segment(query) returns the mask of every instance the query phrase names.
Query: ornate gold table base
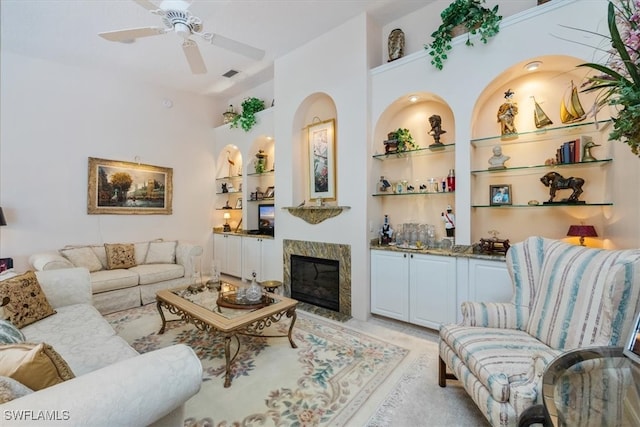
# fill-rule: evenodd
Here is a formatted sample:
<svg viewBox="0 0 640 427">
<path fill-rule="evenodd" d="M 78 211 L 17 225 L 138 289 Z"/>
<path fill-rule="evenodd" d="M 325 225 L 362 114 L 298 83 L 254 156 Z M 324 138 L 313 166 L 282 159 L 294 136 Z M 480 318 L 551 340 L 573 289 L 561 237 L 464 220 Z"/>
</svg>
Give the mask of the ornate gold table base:
<svg viewBox="0 0 640 427">
<path fill-rule="evenodd" d="M 240 341 L 238 335 L 270 338 L 287 337 L 292 348 L 298 348 L 292 337 L 292 332 L 297 317 L 296 310 L 297 301 L 291 299 L 287 304 L 277 303 L 259 310 L 251 311 L 233 319 L 226 319 L 212 312 L 200 307 L 200 311 L 204 310 L 204 314 L 209 313 L 206 321 L 186 307 L 179 307 L 175 302 L 165 300 L 165 291 L 160 291 L 157 297 L 157 308 L 163 323 L 158 333 L 163 335 L 167 323 L 171 321 L 184 321 L 194 325 L 198 330 L 209 333 L 213 336 L 219 335 L 224 337 L 225 359 L 225 375 L 224 388 L 231 387 L 231 366 L 240 351 Z M 291 321 L 286 335 L 265 335 L 260 332 L 285 317 L 290 318 Z M 179 316 L 181 319 L 166 320 L 163 310 L 163 306 L 169 313 Z M 236 339 L 237 347 L 235 353 L 231 356 L 231 338 Z M 186 301 L 185 306 L 193 303 Z M 219 316 L 219 318 L 209 317 L 209 316 Z M 278 309 L 281 304 L 283 308 Z M 176 298 L 180 298 L 172 294 Z"/>
</svg>

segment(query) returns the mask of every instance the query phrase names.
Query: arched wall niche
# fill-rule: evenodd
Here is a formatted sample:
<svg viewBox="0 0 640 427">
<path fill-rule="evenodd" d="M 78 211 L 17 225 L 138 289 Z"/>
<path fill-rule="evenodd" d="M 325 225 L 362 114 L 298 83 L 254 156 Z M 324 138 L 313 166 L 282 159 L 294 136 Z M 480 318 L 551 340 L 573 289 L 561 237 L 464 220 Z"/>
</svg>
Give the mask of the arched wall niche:
<svg viewBox="0 0 640 427">
<path fill-rule="evenodd" d="M 334 101 L 328 94 L 319 92 L 310 95 L 302 101 L 294 116 L 292 134 L 292 142 L 291 146 L 292 154 L 292 201 L 296 201 L 310 200 L 309 175 L 309 165 L 308 148 L 307 127 L 315 122 L 323 121 L 331 119 L 335 119 L 336 166 L 336 174 L 340 160 L 340 140 L 339 125 L 337 115 L 337 109 Z M 338 186 L 336 193 L 339 198 L 340 177 L 336 176 L 336 182 Z"/>
<path fill-rule="evenodd" d="M 262 149 L 267 156 L 267 159 L 265 171 L 270 171 L 274 169 L 275 161 L 275 141 L 273 137 L 269 135 L 261 135 L 254 139 L 247 154 L 247 164 L 245 170 L 247 175 L 256 173 L 256 165 L 257 159 L 256 154 Z"/>
<path fill-rule="evenodd" d="M 560 103 L 563 98 L 569 98 L 571 80 L 578 89 L 580 100 L 585 110 L 590 109 L 595 99 L 596 93 L 580 93 L 581 85 L 585 82 L 587 77 L 594 74 L 593 70 L 576 66 L 586 61 L 575 57 L 559 55 L 550 55 L 532 58 L 516 63 L 497 76 L 483 91 L 476 102 L 472 116 L 472 138 L 478 138 L 500 136 L 500 128 L 497 118 L 497 112 L 500 105 L 505 101 L 504 94 L 509 88 L 514 92 L 513 101 L 517 103 L 519 111 L 514 122 L 519 133 L 536 131 L 533 115 L 534 107 L 534 99 L 554 123 L 550 127 L 561 126 L 560 113 Z M 529 63 L 540 62 L 540 66 L 534 71 L 528 72 L 525 68 Z M 608 119 L 603 114 L 599 114 L 598 119 Z M 591 116 L 588 120 L 594 120 Z"/>
<path fill-rule="evenodd" d="M 434 143 L 434 137 L 428 133 L 432 129 L 428 118 L 437 113 L 442 119 L 442 129 L 447 132 L 441 135 L 440 142 L 447 145 L 456 143 L 455 122 L 453 111 L 447 102 L 437 94 L 421 91 L 417 91 L 402 95 L 389 104 L 381 114 L 375 124 L 373 138 L 369 151 L 374 155 L 385 153 L 384 141 L 388 139 L 388 133 L 395 131 L 399 128 L 405 128 L 410 131 L 415 143 L 423 149 Z M 394 157 L 390 156 L 384 160 L 378 159 L 371 159 L 371 193 L 378 193 L 377 182 L 380 176 L 384 176 L 392 185 L 400 181 L 407 181 L 418 193 L 420 185 L 426 185 L 432 177 L 440 188 L 450 169 L 455 169 L 455 150 L 450 148 L 443 152 L 431 152 L 427 150 L 407 156 Z M 400 224 L 409 223 L 434 224 L 439 233 L 438 238 L 442 237 L 441 215 L 448 205 L 455 205 L 454 193 L 440 193 L 440 194 L 409 197 L 400 199 L 396 197 L 376 197 L 371 209 L 371 215 L 380 221 L 388 214 L 393 229 L 400 230 Z"/>
<path fill-rule="evenodd" d="M 471 206 L 489 205 L 490 186 L 511 185 L 510 203 L 517 206 L 527 206 L 531 203 L 541 204 L 549 199 L 549 189 L 540 182 L 540 178 L 552 169 L 540 167 L 556 159 L 556 152 L 564 143 L 587 136 L 599 143 L 603 138 L 593 126 L 594 117 L 590 112 L 596 97 L 596 93 L 581 93 L 582 86 L 588 76 L 595 74 L 590 68 L 577 67 L 585 60 L 567 55 L 547 55 L 531 58 L 515 63 L 494 78 L 481 93 L 476 102 L 471 117 Z M 565 236 L 570 225 L 584 223 L 594 225 L 599 233 L 604 233 L 606 208 L 598 206 L 557 206 L 517 209 L 471 208 L 471 242 L 477 242 L 481 238 L 487 238 L 494 229 L 499 232 L 498 238 L 517 242 L 533 234 L 556 238 Z M 611 167 L 576 167 L 570 165 L 553 169 L 565 177 L 574 176 L 585 179 L 584 192 L 579 199 L 588 203 L 610 202 Z M 505 101 L 505 94 L 509 89 L 514 93 L 512 100 L 519 107 L 514 122 L 518 135 L 502 137 L 497 115 L 498 109 Z M 570 130 L 560 117 L 561 102 L 569 103 L 572 82 L 577 89 L 580 102 L 587 115 L 585 119 L 574 123 Z M 501 145 L 502 153 L 510 158 L 505 164 L 507 170 L 488 173 L 473 173 L 487 169 L 493 148 Z M 535 124 L 534 113 L 535 106 L 534 99 L 553 123 L 538 129 Z M 592 151 L 597 159 L 611 159 L 613 155 L 610 145 L 603 144 Z M 597 115 L 597 121 L 610 119 L 609 112 L 604 110 Z M 535 71 L 526 71 L 526 65 L 538 61 L 540 66 Z M 556 199 L 561 199 L 569 195 L 561 192 Z"/>
<path fill-rule="evenodd" d="M 243 162 L 242 154 L 238 146 L 234 144 L 228 144 L 223 147 L 218 156 L 216 168 L 217 173 L 215 178 L 221 178 L 233 176 L 238 176 L 242 174 Z"/>
</svg>

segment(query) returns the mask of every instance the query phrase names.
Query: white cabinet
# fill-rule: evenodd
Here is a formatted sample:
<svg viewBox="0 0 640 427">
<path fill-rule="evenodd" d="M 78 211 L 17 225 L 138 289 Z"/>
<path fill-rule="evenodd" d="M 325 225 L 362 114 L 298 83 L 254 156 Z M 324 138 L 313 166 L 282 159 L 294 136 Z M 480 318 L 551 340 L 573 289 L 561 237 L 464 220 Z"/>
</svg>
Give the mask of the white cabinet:
<svg viewBox="0 0 640 427">
<path fill-rule="evenodd" d="M 221 273 L 237 277 L 241 277 L 242 273 L 242 238 L 239 236 L 228 234 L 214 234 L 214 258 L 217 262 Z"/>
<path fill-rule="evenodd" d="M 456 307 L 456 259 L 451 257 L 401 252 L 371 250 L 371 309 L 373 313 L 435 329 L 441 324 L 455 321 Z"/>
<path fill-rule="evenodd" d="M 277 260 L 275 255 L 275 240 L 261 237 L 242 237 L 242 238 L 242 263 L 243 279 L 251 280 L 253 271 L 256 273 L 256 280 L 260 282 L 267 280 L 282 280 L 282 261 Z"/>
<path fill-rule="evenodd" d="M 512 294 L 512 284 L 504 261 L 495 261 L 479 259 L 469 259 L 468 287 L 469 291 L 468 296 L 468 300 L 482 302 L 507 302 L 511 300 Z"/>
</svg>

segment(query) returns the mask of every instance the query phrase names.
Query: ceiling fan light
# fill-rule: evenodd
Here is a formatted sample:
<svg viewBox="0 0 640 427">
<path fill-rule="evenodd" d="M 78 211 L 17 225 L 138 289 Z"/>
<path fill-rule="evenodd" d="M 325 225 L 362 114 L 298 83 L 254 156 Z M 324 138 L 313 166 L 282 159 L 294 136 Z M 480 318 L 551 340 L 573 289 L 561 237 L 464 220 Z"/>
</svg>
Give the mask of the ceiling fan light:
<svg viewBox="0 0 640 427">
<path fill-rule="evenodd" d="M 174 31 L 181 37 L 185 40 L 186 40 L 190 37 L 191 33 L 190 27 L 185 24 L 181 23 L 175 23 L 174 26 Z"/>
</svg>

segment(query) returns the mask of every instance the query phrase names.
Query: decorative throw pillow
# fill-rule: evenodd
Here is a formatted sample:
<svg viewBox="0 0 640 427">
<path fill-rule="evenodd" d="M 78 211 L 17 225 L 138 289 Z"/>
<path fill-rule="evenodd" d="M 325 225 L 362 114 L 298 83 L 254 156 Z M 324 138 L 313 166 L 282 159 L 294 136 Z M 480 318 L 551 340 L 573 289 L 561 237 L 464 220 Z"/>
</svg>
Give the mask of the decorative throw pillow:
<svg viewBox="0 0 640 427">
<path fill-rule="evenodd" d="M 0 282 L 0 302 L 5 303 L 3 307 L 5 318 L 18 328 L 23 327 L 56 313 L 48 301 L 33 271 L 27 271 L 26 273 Z"/>
<path fill-rule="evenodd" d="M 10 322 L 6 320 L 0 320 L 0 344 L 11 344 L 23 342 L 25 338 L 21 331 L 17 328 Z"/>
<path fill-rule="evenodd" d="M 145 264 L 157 264 L 155 263 L 174 264 L 175 262 L 176 249 L 177 241 L 167 241 L 165 242 L 150 242 L 145 262 Z"/>
<path fill-rule="evenodd" d="M 2 404 L 29 394 L 34 391 L 19 382 L 9 377 L 0 376 L 0 404 Z"/>
<path fill-rule="evenodd" d="M 37 391 L 75 377 L 72 371 L 64 359 L 49 345 L 45 343 L 20 343 L 20 344 L 0 345 L 0 375 L 10 377 L 33 390 Z"/>
<path fill-rule="evenodd" d="M 67 248 L 60 250 L 61 255 L 68 259 L 74 266 L 87 268 L 91 272 L 102 270 L 102 264 L 91 248 L 87 246 L 88 247 Z"/>
<path fill-rule="evenodd" d="M 135 251 L 133 244 L 104 244 L 107 257 L 107 263 L 108 269 L 124 269 L 136 266 Z"/>
</svg>

